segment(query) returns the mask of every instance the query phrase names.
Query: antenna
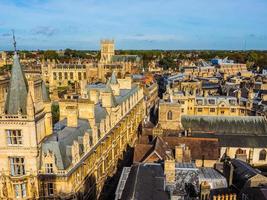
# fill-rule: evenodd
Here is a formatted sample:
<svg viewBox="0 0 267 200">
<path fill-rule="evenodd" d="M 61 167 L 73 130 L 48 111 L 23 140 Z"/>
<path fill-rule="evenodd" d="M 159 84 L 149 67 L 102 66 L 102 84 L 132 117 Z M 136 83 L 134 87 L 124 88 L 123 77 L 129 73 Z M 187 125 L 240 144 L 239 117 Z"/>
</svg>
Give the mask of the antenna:
<svg viewBox="0 0 267 200">
<path fill-rule="evenodd" d="M 17 51 L 16 46 L 16 42 L 15 37 L 14 30 L 12 30 L 13 38 L 14 51 L 16 52 Z"/>
</svg>

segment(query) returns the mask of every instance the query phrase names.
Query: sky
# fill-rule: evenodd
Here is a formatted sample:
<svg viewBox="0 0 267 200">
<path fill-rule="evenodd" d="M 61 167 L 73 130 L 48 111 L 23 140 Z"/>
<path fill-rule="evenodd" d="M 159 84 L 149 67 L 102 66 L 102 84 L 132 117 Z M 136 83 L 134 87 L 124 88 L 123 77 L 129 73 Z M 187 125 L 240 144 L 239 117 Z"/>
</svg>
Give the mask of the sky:
<svg viewBox="0 0 267 200">
<path fill-rule="evenodd" d="M 115 43 L 116 49 L 215 49 L 241 50 L 256 49 L 262 50 L 267 49 L 267 0 L 0 0 L 0 50 L 12 50 L 12 39 L 11 30 L 14 29 L 16 37 L 18 49 L 34 50 L 37 49 L 63 49 L 68 48 L 86 50 L 95 50 L 99 49 L 101 39 L 115 39 Z"/>
</svg>

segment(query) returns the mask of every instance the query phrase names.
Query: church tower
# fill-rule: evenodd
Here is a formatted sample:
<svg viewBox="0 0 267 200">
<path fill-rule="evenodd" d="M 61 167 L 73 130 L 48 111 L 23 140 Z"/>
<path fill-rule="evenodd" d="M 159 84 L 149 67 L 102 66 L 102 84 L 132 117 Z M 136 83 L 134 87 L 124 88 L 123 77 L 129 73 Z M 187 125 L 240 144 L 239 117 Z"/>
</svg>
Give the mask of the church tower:
<svg viewBox="0 0 267 200">
<path fill-rule="evenodd" d="M 101 62 L 107 64 L 105 63 L 110 63 L 112 59 L 113 56 L 115 55 L 114 40 L 101 40 L 101 58 L 100 60 Z"/>
</svg>

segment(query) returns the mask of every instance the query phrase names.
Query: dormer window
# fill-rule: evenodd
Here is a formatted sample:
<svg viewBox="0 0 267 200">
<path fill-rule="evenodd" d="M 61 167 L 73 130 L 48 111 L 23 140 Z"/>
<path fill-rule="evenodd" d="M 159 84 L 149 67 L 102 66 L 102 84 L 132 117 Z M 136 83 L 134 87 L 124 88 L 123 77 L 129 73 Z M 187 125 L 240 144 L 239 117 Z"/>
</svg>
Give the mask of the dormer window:
<svg viewBox="0 0 267 200">
<path fill-rule="evenodd" d="M 197 104 L 198 105 L 202 105 L 203 104 L 203 100 L 202 99 L 198 99 L 196 100 Z"/>
<path fill-rule="evenodd" d="M 50 174 L 54 173 L 53 168 L 53 164 L 51 163 L 46 163 L 45 166 L 45 173 Z"/>
<path fill-rule="evenodd" d="M 215 99 L 208 99 L 208 103 L 212 105 L 216 104 L 215 103 Z"/>
</svg>

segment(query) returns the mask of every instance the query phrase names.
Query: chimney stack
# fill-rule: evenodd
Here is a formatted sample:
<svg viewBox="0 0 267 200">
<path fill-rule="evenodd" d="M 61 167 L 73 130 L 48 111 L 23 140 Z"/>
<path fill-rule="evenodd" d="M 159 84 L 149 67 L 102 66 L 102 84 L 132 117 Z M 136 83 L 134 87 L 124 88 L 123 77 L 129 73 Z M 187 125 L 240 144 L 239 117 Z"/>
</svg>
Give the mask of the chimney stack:
<svg viewBox="0 0 267 200">
<path fill-rule="evenodd" d="M 68 106 L 66 107 L 67 115 L 67 126 L 70 127 L 77 127 L 78 125 L 78 113 L 77 106 Z"/>
</svg>

